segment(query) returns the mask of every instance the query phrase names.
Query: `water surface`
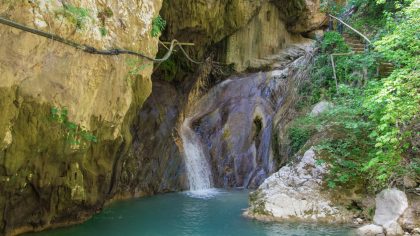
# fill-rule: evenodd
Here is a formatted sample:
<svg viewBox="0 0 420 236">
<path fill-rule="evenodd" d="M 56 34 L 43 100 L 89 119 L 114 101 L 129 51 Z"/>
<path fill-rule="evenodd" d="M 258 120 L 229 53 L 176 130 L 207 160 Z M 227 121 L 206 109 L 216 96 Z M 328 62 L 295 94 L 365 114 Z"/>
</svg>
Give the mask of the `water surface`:
<svg viewBox="0 0 420 236">
<path fill-rule="evenodd" d="M 175 193 L 155 196 L 114 203 L 85 223 L 72 227 L 47 231 L 29 235 L 36 236 L 90 236 L 94 235 L 103 236 L 144 236 L 166 235 L 173 236 L 181 235 L 190 236 L 220 236 L 224 235 L 241 236 L 261 235 L 314 236 L 328 235 L 335 236 L 351 235 L 351 229 L 343 226 L 335 226 L 302 224 L 291 224 L 265 223 L 247 219 L 240 215 L 247 206 L 248 191 L 231 191 L 219 190 L 216 195 L 214 193 L 207 198 L 190 197 L 195 195 L 184 193 Z"/>
</svg>

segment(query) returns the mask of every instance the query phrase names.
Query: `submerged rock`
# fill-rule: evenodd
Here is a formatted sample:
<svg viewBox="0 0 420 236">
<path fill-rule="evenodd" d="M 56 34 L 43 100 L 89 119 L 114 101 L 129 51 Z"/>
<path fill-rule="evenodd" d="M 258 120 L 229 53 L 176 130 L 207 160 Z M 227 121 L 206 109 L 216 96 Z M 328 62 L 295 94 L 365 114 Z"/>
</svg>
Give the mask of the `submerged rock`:
<svg viewBox="0 0 420 236">
<path fill-rule="evenodd" d="M 277 172 L 264 181 L 257 191 L 251 194 L 250 201 L 250 206 L 245 213 L 246 216 L 259 219 L 282 220 L 293 220 L 323 222 L 351 222 L 351 214 L 344 208 L 333 203 L 326 192 L 322 190 L 323 181 L 322 178 L 327 171 L 327 167 L 322 164 L 317 164 L 314 150 L 311 147 L 302 157 L 298 157 L 296 162 L 283 167 Z"/>
</svg>

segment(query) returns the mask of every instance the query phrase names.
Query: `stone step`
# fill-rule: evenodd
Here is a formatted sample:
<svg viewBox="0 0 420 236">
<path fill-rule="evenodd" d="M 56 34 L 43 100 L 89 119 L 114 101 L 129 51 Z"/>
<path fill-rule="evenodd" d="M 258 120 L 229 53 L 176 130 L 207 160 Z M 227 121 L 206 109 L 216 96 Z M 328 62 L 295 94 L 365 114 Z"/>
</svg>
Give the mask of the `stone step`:
<svg viewBox="0 0 420 236">
<path fill-rule="evenodd" d="M 364 47 L 366 45 L 362 43 L 354 43 L 348 42 L 346 43 L 350 46 L 357 46 L 355 47 L 360 46 Z"/>
<path fill-rule="evenodd" d="M 349 41 L 350 40 L 346 40 L 344 41 L 348 44 L 365 44 L 361 41 L 357 40 L 353 40 Z"/>
<path fill-rule="evenodd" d="M 389 62 L 381 62 L 380 64 L 385 66 L 389 66 L 393 67 L 395 66 L 391 63 Z"/>
<path fill-rule="evenodd" d="M 379 63 L 381 66 L 386 67 L 391 67 L 389 68 L 393 67 L 392 68 L 395 66 L 391 64 L 387 64 Z"/>
</svg>

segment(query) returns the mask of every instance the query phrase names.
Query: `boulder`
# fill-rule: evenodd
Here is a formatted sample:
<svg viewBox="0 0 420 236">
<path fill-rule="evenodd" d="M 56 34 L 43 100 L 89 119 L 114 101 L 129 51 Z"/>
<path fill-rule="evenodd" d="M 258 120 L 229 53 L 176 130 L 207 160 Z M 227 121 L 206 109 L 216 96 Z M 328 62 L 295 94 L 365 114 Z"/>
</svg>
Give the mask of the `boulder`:
<svg viewBox="0 0 420 236">
<path fill-rule="evenodd" d="M 360 236 L 385 236 L 384 229 L 380 226 L 373 224 L 369 224 L 371 225 L 366 225 L 357 229 L 356 233 Z"/>
<path fill-rule="evenodd" d="M 404 187 L 409 189 L 417 187 L 417 184 L 416 180 L 411 177 L 407 175 L 403 177 L 403 181 Z"/>
<path fill-rule="evenodd" d="M 385 228 L 386 234 L 388 236 L 400 236 L 404 234 L 404 232 L 400 225 L 396 222 L 395 221 L 388 224 L 384 225 L 384 230 Z"/>
<path fill-rule="evenodd" d="M 398 222 L 406 232 L 407 231 L 413 232 L 414 229 L 420 227 L 420 216 L 419 218 L 420 212 L 420 196 L 416 194 L 408 194 L 407 196 L 409 205 L 402 216 L 399 218 Z"/>
<path fill-rule="evenodd" d="M 385 226 L 397 221 L 407 208 L 408 206 L 407 195 L 406 197 L 405 193 L 397 189 L 385 189 L 376 196 L 376 209 L 374 217 L 374 223 L 378 225 Z"/>
<path fill-rule="evenodd" d="M 414 228 L 411 233 L 412 233 L 413 236 L 420 236 L 420 228 Z"/>
<path fill-rule="evenodd" d="M 310 114 L 313 116 L 316 116 L 324 112 L 333 107 L 333 104 L 329 102 L 325 101 L 320 101 L 314 106 Z"/>
<path fill-rule="evenodd" d="M 267 220 L 294 220 L 318 222 L 351 222 L 350 214 L 345 208 L 335 205 L 330 199 L 327 191 L 322 189 L 323 182 L 322 177 L 327 171 L 327 167 L 323 164 L 317 164 L 314 150 L 311 147 L 302 157 L 298 157 L 296 162 L 284 167 L 264 181 L 257 191 L 251 194 L 250 199 L 250 207 L 244 214 L 252 218 Z"/>
</svg>

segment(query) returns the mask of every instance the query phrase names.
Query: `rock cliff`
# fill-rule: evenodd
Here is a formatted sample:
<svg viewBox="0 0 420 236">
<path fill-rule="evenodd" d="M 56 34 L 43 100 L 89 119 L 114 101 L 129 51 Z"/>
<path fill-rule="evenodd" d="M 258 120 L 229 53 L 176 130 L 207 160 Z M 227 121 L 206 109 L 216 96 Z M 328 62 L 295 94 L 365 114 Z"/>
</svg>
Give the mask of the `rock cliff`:
<svg viewBox="0 0 420 236">
<path fill-rule="evenodd" d="M 189 105 L 189 100 L 200 97 L 190 96 L 197 76 L 192 68 L 183 74 L 185 81 L 173 83 L 155 82 L 152 95 L 152 81 L 153 63 L 130 56 L 108 56 L 92 55 L 54 41 L 2 25 L 0 27 L 0 111 L 0 213 L 0 234 L 10 235 L 83 221 L 102 208 L 105 202 L 112 199 L 132 197 L 183 189 L 186 184 L 182 155 L 177 142 L 176 129 Z M 212 1 L 190 0 L 166 0 L 160 13 L 168 23 L 164 39 L 176 38 L 182 41 L 193 42 L 197 45 L 188 51 L 200 59 L 214 52 L 217 59 L 234 64 L 238 71 L 265 66 L 275 69 L 286 66 L 275 62 L 284 59 L 281 52 L 290 45 L 302 42 L 302 33 L 314 30 L 322 15 L 318 12 L 319 4 L 318 0 L 295 1 L 287 4 L 288 10 L 284 9 L 284 1 L 252 0 L 216 0 Z M 101 49 L 122 48 L 141 52 L 154 58 L 158 50 L 158 39 L 151 36 L 152 20 L 158 15 L 162 5 L 162 0 L 93 1 L 81 0 L 49 0 L 18 1 L 2 0 L 0 4 L 0 15 L 30 27 L 49 32 L 74 41 Z M 286 102 L 282 109 L 286 111 L 290 102 Z M 262 181 L 261 177 L 253 186 Z M 275 117 L 275 125 L 280 121 Z M 238 177 L 240 183 L 244 177 Z M 231 182 L 225 186 L 234 186 Z"/>
<path fill-rule="evenodd" d="M 128 129 L 137 109 L 151 93 L 152 84 L 150 78 L 153 66 L 147 61 L 141 61 L 131 56 L 107 56 L 91 55 L 63 44 L 0 24 L 0 109 L 3 113 L 0 117 L 0 209 L 0 232 L 11 234 L 79 221 L 89 216 L 102 206 L 115 183 L 114 169 L 120 154 L 125 151 L 132 138 Z M 0 14 L 24 25 L 53 33 L 65 38 L 102 49 L 123 48 L 143 52 L 153 58 L 157 51 L 157 39 L 151 37 L 150 31 L 153 17 L 157 15 L 161 7 L 161 1 L 110 1 L 38 1 L 0 1 Z M 67 109 L 67 126 L 55 119 L 53 113 L 61 113 Z M 135 70 L 140 65 L 145 65 L 143 70 Z"/>
</svg>

